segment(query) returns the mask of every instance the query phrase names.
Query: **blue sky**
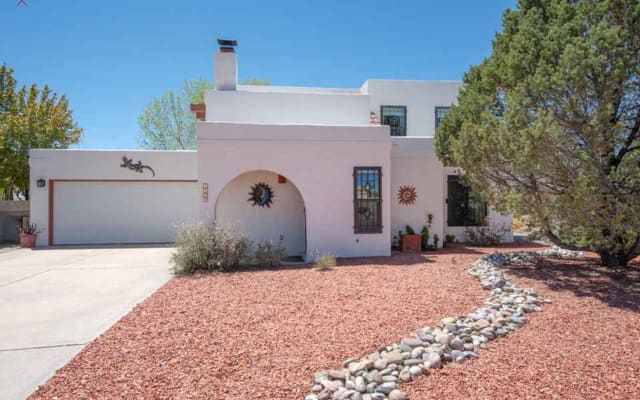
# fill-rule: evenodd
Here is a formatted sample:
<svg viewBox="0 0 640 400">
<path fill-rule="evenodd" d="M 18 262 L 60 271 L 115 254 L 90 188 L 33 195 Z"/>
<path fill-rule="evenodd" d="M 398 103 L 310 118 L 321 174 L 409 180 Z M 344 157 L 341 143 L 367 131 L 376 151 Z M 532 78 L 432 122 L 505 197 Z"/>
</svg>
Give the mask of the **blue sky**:
<svg viewBox="0 0 640 400">
<path fill-rule="evenodd" d="M 15 7 L 19 0 L 0 0 L 0 60 L 14 68 L 19 84 L 49 84 L 55 91 L 67 93 L 76 120 L 85 131 L 80 148 L 136 148 L 137 118 L 151 98 L 163 95 L 169 89 L 179 89 L 184 79 L 213 76 L 213 55 L 217 49 L 216 37 L 234 38 L 238 40 L 239 74 L 241 79 L 254 77 L 271 80 L 274 85 L 337 87 L 358 87 L 369 78 L 458 80 L 471 64 L 478 64 L 490 53 L 492 36 L 500 29 L 502 12 L 509 7 L 515 7 L 516 0 L 402 1 L 297 1 L 117 0 L 107 1 L 85 0 L 26 0 L 28 7 Z"/>
</svg>

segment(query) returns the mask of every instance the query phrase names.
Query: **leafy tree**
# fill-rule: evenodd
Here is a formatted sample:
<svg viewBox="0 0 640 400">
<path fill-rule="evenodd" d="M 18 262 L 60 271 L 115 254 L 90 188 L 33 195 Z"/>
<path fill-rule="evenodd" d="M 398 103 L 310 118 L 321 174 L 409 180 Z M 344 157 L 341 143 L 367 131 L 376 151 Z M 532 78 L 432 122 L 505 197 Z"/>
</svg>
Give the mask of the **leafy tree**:
<svg viewBox="0 0 640 400">
<path fill-rule="evenodd" d="M 467 181 L 501 209 L 511 211 L 517 216 L 527 216 L 530 225 L 548 236 L 554 243 L 596 251 L 607 266 L 625 265 L 640 253 L 640 3 L 636 0 L 520 0 L 516 10 L 507 10 L 503 17 L 503 31 L 495 36 L 492 55 L 465 74 L 463 87 L 455 104 L 436 133 L 436 152 L 444 164 L 460 166 L 465 172 Z"/>
<path fill-rule="evenodd" d="M 190 109 L 191 103 L 204 103 L 204 92 L 215 85 L 209 83 L 203 78 L 184 82 L 182 92 L 176 94 L 171 90 L 162 97 L 152 99 L 138 119 L 141 132 L 138 138 L 138 143 L 143 149 L 175 150 L 195 149 L 195 128 L 197 120 Z M 269 81 L 254 78 L 240 82 L 246 85 L 270 85 Z"/>
<path fill-rule="evenodd" d="M 46 85 L 41 91 L 34 83 L 28 88 L 24 86 L 16 91 L 16 81 L 13 75 L 13 70 L 4 63 L 0 68 L 0 181 L 1 197 L 5 199 L 29 198 L 29 150 L 35 148 L 68 148 L 70 144 L 78 143 L 82 134 L 82 129 L 78 127 L 74 120 L 65 95 L 59 96 Z"/>
</svg>

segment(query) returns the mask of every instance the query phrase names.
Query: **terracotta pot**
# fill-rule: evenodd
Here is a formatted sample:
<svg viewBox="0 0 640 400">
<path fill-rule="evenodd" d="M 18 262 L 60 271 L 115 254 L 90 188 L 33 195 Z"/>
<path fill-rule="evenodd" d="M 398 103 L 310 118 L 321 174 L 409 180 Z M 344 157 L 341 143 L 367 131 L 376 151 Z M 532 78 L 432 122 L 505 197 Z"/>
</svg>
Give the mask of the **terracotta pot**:
<svg viewBox="0 0 640 400">
<path fill-rule="evenodd" d="M 403 252 L 421 252 L 421 244 L 422 240 L 421 235 L 413 234 L 415 235 L 410 235 L 404 234 L 406 235 L 401 235 L 401 247 Z"/>
<path fill-rule="evenodd" d="M 20 233 L 20 246 L 26 248 L 31 248 L 35 247 L 37 236 L 38 235 L 32 234 Z"/>
</svg>

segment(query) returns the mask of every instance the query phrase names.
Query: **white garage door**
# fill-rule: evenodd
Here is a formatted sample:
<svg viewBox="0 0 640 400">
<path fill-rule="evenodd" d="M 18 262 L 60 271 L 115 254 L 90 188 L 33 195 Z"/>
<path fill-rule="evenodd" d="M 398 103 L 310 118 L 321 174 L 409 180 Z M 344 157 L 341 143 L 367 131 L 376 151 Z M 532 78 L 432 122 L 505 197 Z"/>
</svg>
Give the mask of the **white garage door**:
<svg viewBox="0 0 640 400">
<path fill-rule="evenodd" d="M 53 205 L 53 244 L 109 244 L 132 243 L 167 243 L 174 241 L 176 226 L 181 223 L 196 221 L 198 211 L 198 197 L 197 184 L 193 182 L 81 182 L 57 181 L 54 186 Z"/>
</svg>

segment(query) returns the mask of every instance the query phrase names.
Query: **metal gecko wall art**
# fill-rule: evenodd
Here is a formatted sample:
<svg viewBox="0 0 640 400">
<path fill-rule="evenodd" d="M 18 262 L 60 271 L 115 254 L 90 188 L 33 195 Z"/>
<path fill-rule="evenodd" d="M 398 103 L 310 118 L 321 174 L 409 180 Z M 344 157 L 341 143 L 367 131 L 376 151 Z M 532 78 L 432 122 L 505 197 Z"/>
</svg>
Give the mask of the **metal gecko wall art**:
<svg viewBox="0 0 640 400">
<path fill-rule="evenodd" d="M 141 161 L 134 162 L 133 159 L 130 159 L 123 155 L 122 160 L 123 161 L 120 166 L 139 173 L 143 173 L 144 169 L 148 169 L 153 175 L 151 176 L 155 177 L 155 172 L 152 167 L 151 167 L 147 165 L 143 165 Z"/>
</svg>

